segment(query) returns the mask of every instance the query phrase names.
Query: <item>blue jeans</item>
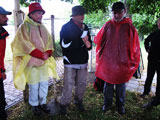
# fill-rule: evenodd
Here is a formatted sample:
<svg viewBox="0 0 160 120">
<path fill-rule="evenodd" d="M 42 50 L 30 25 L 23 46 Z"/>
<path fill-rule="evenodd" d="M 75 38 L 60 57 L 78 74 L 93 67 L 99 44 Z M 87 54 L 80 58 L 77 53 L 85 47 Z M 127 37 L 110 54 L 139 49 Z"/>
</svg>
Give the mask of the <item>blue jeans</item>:
<svg viewBox="0 0 160 120">
<path fill-rule="evenodd" d="M 112 104 L 114 92 L 114 85 L 115 85 L 116 89 L 116 104 L 117 108 L 119 106 L 124 106 L 125 100 L 126 86 L 126 84 L 124 83 L 121 84 L 112 84 L 105 82 L 104 87 L 104 105 L 109 106 L 113 105 Z"/>
<path fill-rule="evenodd" d="M 45 82 L 40 82 L 36 84 L 29 84 L 29 104 L 32 106 L 36 106 L 46 104 L 46 98 L 48 94 L 48 81 L 43 81 Z"/>
</svg>

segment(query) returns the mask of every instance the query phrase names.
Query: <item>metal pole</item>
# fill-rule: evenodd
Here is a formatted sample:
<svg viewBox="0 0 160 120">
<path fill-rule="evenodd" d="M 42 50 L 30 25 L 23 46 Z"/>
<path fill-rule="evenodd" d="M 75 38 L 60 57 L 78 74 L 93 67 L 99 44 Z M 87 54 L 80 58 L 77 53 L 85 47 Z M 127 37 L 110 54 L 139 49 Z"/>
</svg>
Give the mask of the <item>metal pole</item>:
<svg viewBox="0 0 160 120">
<path fill-rule="evenodd" d="M 91 44 L 92 48 L 91 51 L 90 52 L 90 59 L 89 72 L 93 72 L 92 65 L 93 52 L 93 49 L 92 51 L 93 47 L 93 44 Z M 94 35 L 91 35 L 91 39 L 93 42 Z"/>
</svg>

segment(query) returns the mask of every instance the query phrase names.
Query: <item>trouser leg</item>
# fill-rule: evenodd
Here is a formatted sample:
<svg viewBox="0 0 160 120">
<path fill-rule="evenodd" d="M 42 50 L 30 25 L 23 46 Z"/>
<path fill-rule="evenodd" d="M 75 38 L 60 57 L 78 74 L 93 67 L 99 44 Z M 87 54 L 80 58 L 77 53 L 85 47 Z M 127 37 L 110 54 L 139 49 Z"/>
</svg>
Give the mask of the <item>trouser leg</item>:
<svg viewBox="0 0 160 120">
<path fill-rule="evenodd" d="M 46 104 L 47 98 L 46 100 L 48 93 L 48 81 L 44 81 L 46 82 L 40 82 L 39 85 L 39 104 L 41 105 Z"/>
<path fill-rule="evenodd" d="M 60 102 L 61 105 L 65 106 L 70 104 L 72 97 L 72 89 L 75 83 L 76 69 L 70 68 L 65 67 L 64 70 L 64 83 L 63 87 L 62 94 Z"/>
<path fill-rule="evenodd" d="M 155 66 L 154 62 L 153 62 L 149 60 L 148 63 L 147 72 L 147 76 L 144 87 L 144 94 L 149 94 L 151 87 L 152 82 L 155 72 Z"/>
<path fill-rule="evenodd" d="M 124 83 L 120 84 L 116 84 L 116 106 L 124 106 L 125 100 L 126 88 L 126 84 Z"/>
<path fill-rule="evenodd" d="M 114 91 L 114 84 L 112 84 L 105 82 L 104 87 L 104 105 L 109 106 L 113 105 L 112 104 L 113 95 Z"/>
<path fill-rule="evenodd" d="M 78 102 L 82 101 L 84 93 L 86 89 L 86 80 L 87 72 L 87 68 L 85 69 L 80 69 L 76 70 L 77 72 L 76 73 L 78 74 L 76 74 L 75 89 L 75 100 L 79 100 L 74 102 Z"/>
<path fill-rule="evenodd" d="M 39 84 L 38 83 L 36 84 L 29 84 L 29 104 L 32 106 L 38 106 L 39 104 L 38 92 L 39 90 Z"/>
<path fill-rule="evenodd" d="M 6 104 L 5 97 L 5 93 L 4 88 L 3 81 L 4 80 L 0 79 L 0 120 L 4 120 L 8 117 L 7 116 L 5 109 Z"/>
</svg>

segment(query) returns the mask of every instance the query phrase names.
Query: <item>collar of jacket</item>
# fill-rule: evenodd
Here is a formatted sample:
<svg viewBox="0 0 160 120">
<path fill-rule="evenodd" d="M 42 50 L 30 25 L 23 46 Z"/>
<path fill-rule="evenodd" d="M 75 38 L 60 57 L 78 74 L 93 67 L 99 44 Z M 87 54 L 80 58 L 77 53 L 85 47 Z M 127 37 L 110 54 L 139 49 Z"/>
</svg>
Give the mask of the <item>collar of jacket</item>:
<svg viewBox="0 0 160 120">
<path fill-rule="evenodd" d="M 122 21 L 116 22 L 112 17 L 112 20 L 111 21 L 115 24 L 121 24 L 128 23 L 132 24 L 132 20 L 129 18 L 124 17 Z"/>
<path fill-rule="evenodd" d="M 76 26 L 80 29 L 82 30 L 86 30 L 85 24 L 83 22 L 82 24 L 82 28 L 81 28 L 74 22 L 72 18 L 70 19 L 70 23 L 75 25 Z"/>
<path fill-rule="evenodd" d="M 36 26 L 41 26 L 42 24 L 35 22 L 27 15 L 24 21 L 24 22 L 28 22 L 28 23 L 33 25 Z"/>
<path fill-rule="evenodd" d="M 0 40 L 3 39 L 4 39 L 8 36 L 9 36 L 8 32 L 2 27 L 0 29 Z"/>
</svg>

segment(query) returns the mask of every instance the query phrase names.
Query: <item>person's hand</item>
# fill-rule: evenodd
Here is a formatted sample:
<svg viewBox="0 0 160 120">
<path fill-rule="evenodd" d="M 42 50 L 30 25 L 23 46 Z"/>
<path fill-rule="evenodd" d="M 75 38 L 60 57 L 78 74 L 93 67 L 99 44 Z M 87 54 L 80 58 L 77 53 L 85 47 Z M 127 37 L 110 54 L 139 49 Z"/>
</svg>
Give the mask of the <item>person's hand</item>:
<svg viewBox="0 0 160 120">
<path fill-rule="evenodd" d="M 89 48 L 91 47 L 91 44 L 88 40 L 88 36 L 86 36 L 83 38 L 82 39 L 88 49 Z"/>
<path fill-rule="evenodd" d="M 43 59 L 46 60 L 49 58 L 49 54 L 46 52 L 44 52 L 43 55 Z"/>
<path fill-rule="evenodd" d="M 6 79 L 6 75 L 4 71 L 2 74 L 1 72 L 2 78 L 4 81 Z"/>
</svg>

